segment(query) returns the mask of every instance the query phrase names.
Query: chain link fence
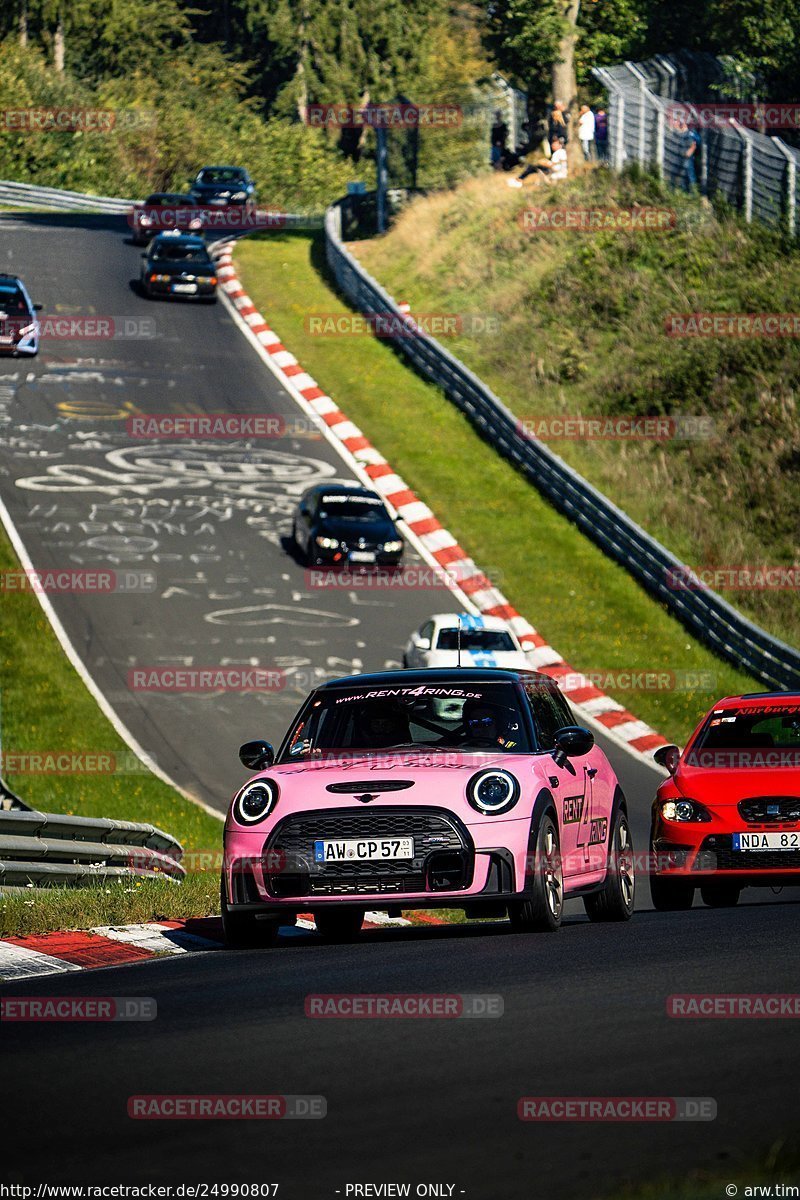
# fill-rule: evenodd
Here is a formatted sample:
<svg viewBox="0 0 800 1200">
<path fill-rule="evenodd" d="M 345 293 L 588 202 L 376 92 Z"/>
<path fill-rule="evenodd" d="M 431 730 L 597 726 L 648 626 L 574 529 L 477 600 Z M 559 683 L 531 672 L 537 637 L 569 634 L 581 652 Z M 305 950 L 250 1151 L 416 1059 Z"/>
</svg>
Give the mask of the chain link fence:
<svg viewBox="0 0 800 1200">
<path fill-rule="evenodd" d="M 685 185 L 683 135 L 676 118 L 683 113 L 700 138 L 697 160 L 697 184 L 708 197 L 721 196 L 749 222 L 755 219 L 774 226 L 783 225 L 794 238 L 800 229 L 797 180 L 800 151 L 780 138 L 744 126 L 732 115 L 726 117 L 723 105 L 735 106 L 744 90 L 755 86 L 728 60 L 687 52 L 672 56 L 659 56 L 647 61 L 593 69 L 593 73 L 608 93 L 608 163 L 618 171 L 630 162 L 655 169 L 664 179 L 678 186 Z M 744 104 L 744 108 L 757 110 L 758 105 Z"/>
</svg>

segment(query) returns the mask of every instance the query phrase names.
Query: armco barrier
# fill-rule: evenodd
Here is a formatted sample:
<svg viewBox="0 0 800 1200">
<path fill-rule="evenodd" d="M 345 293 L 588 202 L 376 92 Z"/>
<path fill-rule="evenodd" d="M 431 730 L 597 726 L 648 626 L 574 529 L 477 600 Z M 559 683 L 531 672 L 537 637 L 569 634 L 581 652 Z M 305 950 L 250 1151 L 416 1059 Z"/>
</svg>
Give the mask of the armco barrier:
<svg viewBox="0 0 800 1200">
<path fill-rule="evenodd" d="M 58 815 L 27 810 L 23 811 L 0 811 L 0 892 L 6 887 L 83 886 L 96 881 L 135 877 L 165 878 L 179 883 L 186 873 L 180 862 L 182 847 L 176 839 L 151 825 L 121 821 Z"/>
<path fill-rule="evenodd" d="M 100 196 L 53 188 L 0 180 L 0 206 L 5 205 L 26 209 L 55 210 L 69 212 L 99 212 L 114 215 L 127 215 L 131 209 L 142 201 Z M 290 214 L 275 210 L 273 215 L 280 218 L 275 227 L 308 229 L 321 227 L 323 219 L 320 214 Z"/>
<path fill-rule="evenodd" d="M 419 331 L 414 336 L 395 339 L 397 346 L 425 376 L 438 385 L 495 449 L 507 458 L 561 511 L 609 556 L 621 564 L 684 625 L 721 656 L 775 688 L 800 690 L 800 653 L 750 622 L 717 594 L 709 590 L 675 590 L 667 584 L 674 571 L 684 577 L 689 569 L 542 443 L 519 431 L 517 418 L 481 380 L 433 338 Z M 399 321 L 410 320 L 342 242 L 342 221 L 351 202 L 348 197 L 331 206 L 325 216 L 326 259 L 343 294 L 364 314 L 394 314 Z"/>
<path fill-rule="evenodd" d="M 55 209 L 65 211 L 98 211 L 115 214 L 125 214 L 137 201 L 86 194 L 65 190 L 19 183 L 12 181 L 0 181 L 0 205 L 7 205 L 37 209 Z"/>
</svg>

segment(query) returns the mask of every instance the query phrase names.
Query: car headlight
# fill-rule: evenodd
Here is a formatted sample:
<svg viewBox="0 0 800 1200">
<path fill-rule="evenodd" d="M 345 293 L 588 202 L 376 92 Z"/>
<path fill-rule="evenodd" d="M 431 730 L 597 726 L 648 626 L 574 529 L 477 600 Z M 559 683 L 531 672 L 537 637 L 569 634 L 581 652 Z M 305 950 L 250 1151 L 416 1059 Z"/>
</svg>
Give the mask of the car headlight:
<svg viewBox="0 0 800 1200">
<path fill-rule="evenodd" d="M 237 201 L 246 199 L 247 195 L 246 191 L 239 191 L 232 194 L 230 198 Z"/>
<path fill-rule="evenodd" d="M 339 542 L 337 539 L 321 536 L 316 536 L 315 541 L 316 545 L 324 549 L 337 549 L 339 546 Z"/>
<path fill-rule="evenodd" d="M 20 340 L 33 334 L 36 330 L 36 326 L 33 322 L 16 331 L 16 336 L 19 341 Z"/>
<path fill-rule="evenodd" d="M 217 280 L 215 276 L 197 276 L 197 282 L 201 284 L 216 284 Z"/>
<path fill-rule="evenodd" d="M 150 282 L 170 282 L 171 276 L 167 274 L 150 274 Z"/>
<path fill-rule="evenodd" d="M 508 772 L 500 769 L 489 769 L 476 773 L 467 784 L 467 798 L 470 805 L 479 812 L 486 815 L 494 815 L 508 811 L 518 802 L 520 789 L 517 779 Z"/>
<path fill-rule="evenodd" d="M 677 822 L 707 822 L 711 820 L 711 815 L 705 807 L 697 802 L 689 799 L 681 799 L 673 801 L 666 801 L 661 806 L 661 814 L 664 819 Z"/>
<path fill-rule="evenodd" d="M 259 822 L 268 816 L 274 808 L 278 798 L 279 790 L 276 784 L 270 780 L 264 779 L 247 784 L 236 797 L 233 806 L 233 814 L 237 822 L 246 825 L 251 825 Z"/>
<path fill-rule="evenodd" d="M 383 548 L 384 552 L 389 553 L 394 553 L 399 552 L 403 549 L 403 544 L 402 540 L 395 540 L 393 541 L 388 541 L 384 543 Z"/>
</svg>

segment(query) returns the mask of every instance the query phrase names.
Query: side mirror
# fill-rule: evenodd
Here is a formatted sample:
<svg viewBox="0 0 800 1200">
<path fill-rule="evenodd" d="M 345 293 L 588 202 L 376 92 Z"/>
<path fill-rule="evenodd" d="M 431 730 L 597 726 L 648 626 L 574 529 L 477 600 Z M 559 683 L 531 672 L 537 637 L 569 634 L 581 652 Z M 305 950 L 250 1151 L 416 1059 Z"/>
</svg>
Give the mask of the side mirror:
<svg viewBox="0 0 800 1200">
<path fill-rule="evenodd" d="M 670 775 L 674 775 L 680 759 L 680 749 L 675 745 L 670 744 L 665 746 L 659 747 L 652 756 L 655 762 L 666 769 Z"/>
<path fill-rule="evenodd" d="M 142 252 L 140 255 L 141 260 L 146 260 L 148 256 L 146 253 Z"/>
<path fill-rule="evenodd" d="M 254 740 L 241 745 L 239 752 L 240 761 L 246 768 L 252 771 L 261 771 L 271 766 L 274 761 L 275 755 L 273 746 L 268 742 L 261 740 Z"/>
<path fill-rule="evenodd" d="M 416 647 L 421 650 L 429 650 L 431 647 L 431 642 L 430 638 L 415 635 L 413 640 Z"/>
<path fill-rule="evenodd" d="M 583 756 L 590 752 L 594 745 L 594 736 L 586 727 L 574 726 L 566 726 L 556 731 L 554 736 L 556 761 L 562 763 L 570 758 Z"/>
<path fill-rule="evenodd" d="M 41 303 L 34 303 L 33 305 L 33 309 L 38 312 L 43 310 L 43 306 Z"/>
</svg>

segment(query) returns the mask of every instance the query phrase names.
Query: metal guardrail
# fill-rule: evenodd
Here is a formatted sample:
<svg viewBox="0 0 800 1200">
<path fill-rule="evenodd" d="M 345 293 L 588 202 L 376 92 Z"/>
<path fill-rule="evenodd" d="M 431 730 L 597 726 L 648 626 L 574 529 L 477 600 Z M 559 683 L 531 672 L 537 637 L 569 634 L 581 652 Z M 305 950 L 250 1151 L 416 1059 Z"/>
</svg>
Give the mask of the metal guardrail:
<svg viewBox="0 0 800 1200">
<path fill-rule="evenodd" d="M 413 336 L 397 338 L 395 344 L 424 376 L 432 380 L 469 419 L 487 441 L 517 467 L 555 507 L 571 519 L 602 550 L 621 565 L 695 635 L 723 657 L 776 689 L 800 689 L 800 652 L 768 634 L 746 618 L 713 591 L 704 588 L 679 590 L 669 584 L 676 577 L 692 579 L 692 573 L 684 564 L 538 440 L 525 435 L 512 411 L 471 371 L 432 337 L 418 330 Z M 413 322 L 343 244 L 342 225 L 352 227 L 351 199 L 347 197 L 329 208 L 325 217 L 326 260 L 343 294 L 361 312 L 374 315 L 390 313 L 413 329 Z"/>
<path fill-rule="evenodd" d="M 10 181 L 0 180 L 0 204 L 39 209 L 55 209 L 63 211 L 97 211 L 114 214 L 125 214 L 137 201 L 101 196 L 54 188 L 42 187 Z"/>
<path fill-rule="evenodd" d="M 66 190 L 19 183 L 12 181 L 0 181 L 0 206 L 8 205 L 22 208 L 71 212 L 99 212 L 115 215 L 127 215 L 133 207 L 143 201 L 99 196 Z M 274 218 L 274 224 L 265 225 L 264 230 L 285 228 L 308 229 L 322 228 L 323 214 L 286 213 L 276 210 L 264 210 L 267 217 Z M 252 230 L 246 229 L 240 232 L 259 232 L 261 227 L 255 226 Z M 210 228 L 207 232 L 215 232 Z"/>
<path fill-rule="evenodd" d="M 0 892 L 5 887 L 36 886 L 85 886 L 99 880 L 107 881 L 118 878 L 166 878 L 177 883 L 186 875 L 180 862 L 182 847 L 176 839 L 151 825 L 112 820 L 56 815 L 27 810 L 0 812 Z"/>
</svg>

